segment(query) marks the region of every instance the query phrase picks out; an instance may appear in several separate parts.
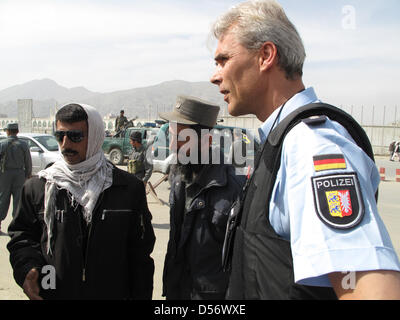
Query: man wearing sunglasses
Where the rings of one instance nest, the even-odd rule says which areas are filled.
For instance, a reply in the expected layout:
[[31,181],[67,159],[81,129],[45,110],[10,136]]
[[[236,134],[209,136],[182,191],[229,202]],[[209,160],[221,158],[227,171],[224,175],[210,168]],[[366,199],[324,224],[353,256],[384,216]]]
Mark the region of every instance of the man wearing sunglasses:
[[[86,156],[87,142],[88,142],[87,135],[87,127],[84,121],[73,123],[63,122],[59,123],[55,136],[61,148],[61,152],[65,160],[68,164],[73,165],[84,161]],[[65,139],[66,136],[69,139]]]
[[11,237],[8,248],[16,282],[23,288],[26,295],[31,299],[148,299],[152,297],[154,267],[154,261],[150,256],[154,246],[155,238],[147,205],[143,183],[133,176],[115,167],[105,158],[101,148],[105,136],[103,122],[99,113],[91,106],[80,104],[69,104],[60,109],[56,115],[56,136],[63,158],[48,169],[39,172],[38,177],[28,181],[24,186],[16,215],[8,230]]

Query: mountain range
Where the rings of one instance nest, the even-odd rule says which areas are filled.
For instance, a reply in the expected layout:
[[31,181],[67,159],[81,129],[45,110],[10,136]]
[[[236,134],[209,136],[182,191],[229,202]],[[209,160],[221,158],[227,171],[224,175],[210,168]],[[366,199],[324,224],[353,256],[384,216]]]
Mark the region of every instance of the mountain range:
[[74,102],[78,102],[88,104],[94,106],[104,116],[111,113],[117,115],[121,109],[125,109],[125,114],[129,119],[137,116],[140,118],[157,118],[157,112],[173,110],[172,109],[178,95],[187,95],[197,97],[218,104],[221,108],[221,115],[225,111],[226,105],[216,86],[208,82],[190,82],[178,80],[168,81],[152,86],[112,92],[106,93],[93,92],[83,87],[67,88],[50,79],[41,79],[10,87],[0,91],[0,113],[9,117],[17,117],[18,112],[17,107],[17,99],[33,99],[33,109],[34,117],[46,117],[50,116],[50,110],[55,107],[59,107],[67,103]]

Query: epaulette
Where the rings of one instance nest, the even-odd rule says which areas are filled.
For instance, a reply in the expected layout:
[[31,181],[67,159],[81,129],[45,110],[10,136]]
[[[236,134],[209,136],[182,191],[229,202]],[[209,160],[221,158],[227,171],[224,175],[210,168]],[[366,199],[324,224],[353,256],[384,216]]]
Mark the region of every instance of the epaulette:
[[323,115],[319,115],[321,116],[312,116],[308,118],[304,119],[302,119],[302,122],[309,126],[315,126],[320,125],[326,122],[327,118],[327,116]]

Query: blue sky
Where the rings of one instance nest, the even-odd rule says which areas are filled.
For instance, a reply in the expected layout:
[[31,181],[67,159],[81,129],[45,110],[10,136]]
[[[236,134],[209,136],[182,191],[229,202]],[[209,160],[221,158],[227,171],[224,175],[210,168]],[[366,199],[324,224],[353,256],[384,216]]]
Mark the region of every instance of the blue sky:
[[[0,90],[35,79],[50,78],[67,87],[83,86],[93,91],[108,92],[158,84],[167,80],[208,81],[214,69],[213,51],[207,44],[210,26],[216,17],[240,1],[226,0],[165,0],[159,1],[103,0],[0,0]],[[314,0],[280,0],[282,5],[302,36],[307,52],[307,58],[304,70],[304,81],[307,86],[313,86],[322,100],[339,105],[400,105],[399,75],[400,71],[400,0],[343,0],[318,1]]]

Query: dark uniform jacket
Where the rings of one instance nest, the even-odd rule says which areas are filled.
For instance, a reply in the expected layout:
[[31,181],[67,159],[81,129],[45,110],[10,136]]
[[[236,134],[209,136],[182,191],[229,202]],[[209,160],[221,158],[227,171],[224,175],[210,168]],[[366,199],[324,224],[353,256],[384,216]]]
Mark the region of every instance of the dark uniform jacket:
[[12,215],[15,216],[17,205],[23,185],[26,179],[30,177],[32,173],[32,163],[30,151],[27,143],[15,136],[10,136],[6,139],[0,140],[0,222],[6,218],[10,202],[11,195],[13,199],[13,210]]
[[47,233],[43,215],[44,209],[44,195],[45,179],[33,178],[25,183],[16,217],[9,226],[10,241],[7,246],[10,253],[10,260],[16,281],[21,287],[29,270],[36,267],[41,275],[42,266],[49,265],[54,266],[56,271],[56,289],[41,290],[40,295],[46,299],[152,299],[154,263],[150,256],[155,242],[154,232],[151,223],[151,215],[148,209],[143,184],[133,176],[119,169],[113,168],[113,185],[101,194],[94,210],[91,224],[87,225],[83,218],[80,208],[72,209],[65,190],[60,190],[57,196],[56,211],[52,241],[52,256],[47,255]]
[[31,176],[32,172],[32,163],[30,151],[27,143],[20,139],[16,136],[11,136],[0,142],[0,162],[0,173],[2,169],[7,170],[13,170],[17,169],[24,170],[25,176],[27,178]]
[[[172,184],[170,196],[170,237],[165,260],[163,278],[163,294],[168,299],[224,299],[228,283],[228,273],[222,272],[222,249],[228,216],[233,203],[240,195],[244,181],[244,176],[236,176],[234,167],[227,165],[207,165],[200,174],[197,184],[191,186],[192,190],[187,190],[184,182],[180,181],[180,175],[175,176]],[[190,194],[188,202],[185,193]]]

